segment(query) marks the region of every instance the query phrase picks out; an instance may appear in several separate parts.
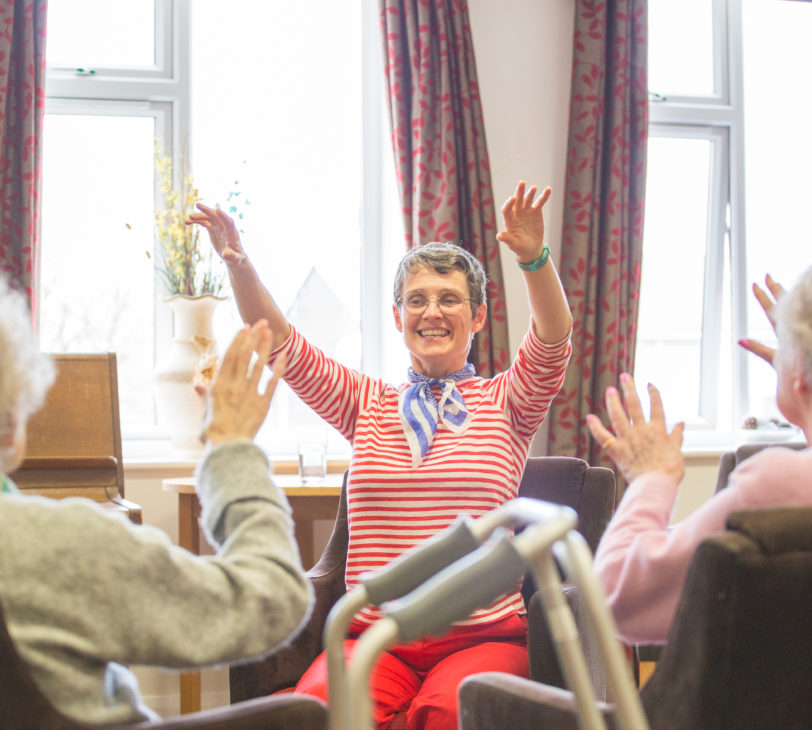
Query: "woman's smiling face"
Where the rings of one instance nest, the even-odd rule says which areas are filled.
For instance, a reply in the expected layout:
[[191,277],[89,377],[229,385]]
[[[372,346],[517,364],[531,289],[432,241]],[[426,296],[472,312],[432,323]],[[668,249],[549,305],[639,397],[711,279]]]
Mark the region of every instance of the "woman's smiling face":
[[[454,269],[443,275],[431,268],[421,267],[406,277],[401,295],[419,293],[431,299],[423,314],[410,314],[401,306],[394,305],[393,310],[397,330],[403,333],[404,341],[409,352],[414,370],[428,377],[442,377],[465,367],[473,335],[483,328],[486,312],[486,304],[480,304],[474,317],[468,299],[470,295],[464,272]],[[439,308],[438,301],[441,296],[450,292],[467,301],[458,313],[446,314]]]

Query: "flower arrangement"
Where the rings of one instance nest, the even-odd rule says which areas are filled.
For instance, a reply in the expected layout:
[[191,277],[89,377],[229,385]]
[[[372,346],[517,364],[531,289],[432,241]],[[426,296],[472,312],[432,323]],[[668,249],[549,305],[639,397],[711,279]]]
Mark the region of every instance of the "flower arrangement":
[[155,210],[155,221],[161,249],[156,267],[163,281],[168,296],[179,294],[193,297],[207,295],[221,296],[226,286],[226,276],[225,267],[210,247],[201,247],[199,227],[186,225],[185,221],[194,210],[194,206],[201,198],[190,174],[182,174],[179,190],[175,188],[172,157],[161,155],[160,148],[155,147],[155,168],[160,180],[161,205]]

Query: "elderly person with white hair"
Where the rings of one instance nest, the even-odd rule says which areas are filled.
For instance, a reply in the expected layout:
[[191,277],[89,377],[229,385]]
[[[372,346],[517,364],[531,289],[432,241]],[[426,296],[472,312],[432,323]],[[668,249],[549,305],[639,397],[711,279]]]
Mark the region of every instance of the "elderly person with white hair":
[[[594,567],[605,591],[622,637],[627,643],[665,643],[691,559],[700,541],[712,532],[724,530],[727,517],[734,511],[765,508],[812,506],[812,449],[797,450],[777,447],[761,451],[740,464],[729,476],[728,486],[684,520],[669,528],[669,519],[684,470],[684,460],[681,450],[683,424],[677,424],[671,431],[667,430],[660,393],[652,384],[648,386],[651,404],[650,417],[646,422],[631,376],[624,374],[619,378],[626,409],[616,388],[607,388],[606,399],[612,433],[591,413],[586,420],[593,437],[602,444],[630,484],[597,550]],[[803,430],[808,443],[812,430],[812,267],[787,294],[769,275],[766,279],[767,292],[754,284],[754,293],[777,332],[778,351],[753,340],[741,340],[740,345],[773,365],[777,374],[777,405],[784,416]]]
[[[0,531],[5,546],[0,563],[0,600],[8,632],[41,691],[60,712],[76,720],[107,725],[159,718],[142,701],[135,676],[123,665],[147,665],[181,669],[259,657],[287,639],[308,615],[311,587],[304,576],[293,534],[289,508],[283,493],[270,481],[268,461],[251,440],[265,417],[283,362],[264,392],[258,390],[260,374],[271,347],[271,333],[265,320],[238,333],[210,390],[204,435],[208,446],[195,478],[202,507],[201,522],[217,554],[200,558],[172,544],[161,530],[131,524],[125,517],[82,498],[55,500],[19,494],[6,474],[14,471],[24,455],[27,418],[40,406],[53,378],[53,364],[36,346],[25,301],[0,279],[0,472],[3,488],[0,498]],[[259,366],[250,365],[254,351],[259,355]]]

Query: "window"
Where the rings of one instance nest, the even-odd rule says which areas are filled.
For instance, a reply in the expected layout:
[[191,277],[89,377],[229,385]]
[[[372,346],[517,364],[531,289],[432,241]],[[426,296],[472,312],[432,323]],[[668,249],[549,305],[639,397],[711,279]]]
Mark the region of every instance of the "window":
[[808,69],[812,54],[806,41],[812,31],[812,6],[804,2],[759,0],[694,0],[677,4],[662,0],[649,3],[649,67],[650,117],[641,299],[635,370],[638,382],[652,381],[661,388],[669,417],[687,422],[690,437],[701,432],[730,433],[751,416],[766,420],[779,415],[774,402],[775,376],[769,367],[735,345],[744,336],[774,343],[774,335],[750,292],[751,281],[762,282],[766,272],[789,287],[812,259],[806,252],[803,212],[812,192],[805,172],[812,163],[812,139],[805,129],[812,103],[796,84],[793,69]]
[[[126,11],[103,0],[51,0],[49,7],[48,68],[43,183],[42,346],[55,351],[115,350],[118,354],[122,426],[125,438],[156,436],[151,372],[171,338],[171,314],[161,300],[160,283],[146,254],[155,244],[153,209],[156,197],[153,152],[154,140],[173,157],[176,169],[189,169],[205,202],[226,206],[230,194],[239,193],[244,245],[279,305],[314,343],[347,364],[378,374],[387,367],[378,323],[391,295],[378,283],[392,276],[381,268],[391,257],[382,240],[398,252],[403,238],[394,215],[381,213],[388,205],[397,210],[393,187],[381,184],[392,163],[383,110],[377,21],[373,4],[253,2],[249,0],[154,0],[126,3]],[[261,442],[276,452],[295,451],[294,424],[306,428],[320,423],[288,393],[279,392]],[[218,308],[216,328],[220,349],[226,347],[239,323],[233,302]],[[361,330],[362,312],[376,312],[372,325]],[[344,441],[332,434],[330,448],[341,449]]]

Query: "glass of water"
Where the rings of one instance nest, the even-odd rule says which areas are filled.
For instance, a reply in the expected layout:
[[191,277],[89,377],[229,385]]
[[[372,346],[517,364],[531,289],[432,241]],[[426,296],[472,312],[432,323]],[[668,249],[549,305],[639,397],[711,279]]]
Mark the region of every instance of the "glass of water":
[[299,475],[304,485],[309,485],[322,483],[326,475],[326,444],[323,442],[300,442],[297,447],[298,453],[298,461]]

